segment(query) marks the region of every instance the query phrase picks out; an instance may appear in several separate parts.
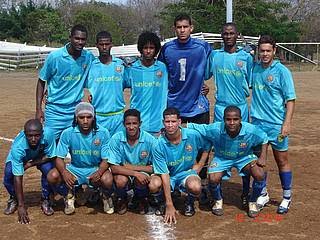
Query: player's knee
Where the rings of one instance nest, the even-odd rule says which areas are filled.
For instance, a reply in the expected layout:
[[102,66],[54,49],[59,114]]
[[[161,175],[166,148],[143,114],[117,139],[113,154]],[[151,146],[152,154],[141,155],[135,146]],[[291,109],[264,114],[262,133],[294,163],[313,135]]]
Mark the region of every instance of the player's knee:
[[47,175],[47,179],[50,184],[57,184],[61,182],[61,178],[60,174],[56,168],[55,168],[51,170],[50,170],[48,174]]
[[188,191],[189,192],[190,192],[195,195],[199,195],[201,192],[201,182],[197,181],[189,181],[186,185],[186,187]]
[[114,181],[117,188],[122,188],[126,187],[126,186],[128,183],[128,178],[125,176],[121,175],[117,175],[115,176],[114,177]]
[[151,193],[155,193],[160,191],[162,186],[162,182],[160,177],[158,176],[152,176],[151,178],[148,186]]
[[101,177],[101,181],[104,187],[110,188],[112,186],[113,182],[113,177],[111,173],[112,172],[106,171]]

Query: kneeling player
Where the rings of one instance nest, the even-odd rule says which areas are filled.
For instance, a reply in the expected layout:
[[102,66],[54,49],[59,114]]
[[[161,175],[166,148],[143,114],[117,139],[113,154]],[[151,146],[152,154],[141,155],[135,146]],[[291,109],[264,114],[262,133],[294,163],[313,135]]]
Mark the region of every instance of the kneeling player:
[[6,209],[4,210],[4,214],[8,215],[14,213],[18,208],[18,222],[22,224],[27,224],[31,222],[24,204],[23,183],[23,177],[25,170],[35,165],[42,173],[41,181],[42,189],[42,202],[41,209],[45,215],[51,215],[54,213],[49,200],[49,196],[52,191],[47,181],[47,174],[54,166],[53,161],[55,157],[56,146],[54,136],[46,130],[43,130],[42,125],[38,119],[29,119],[24,126],[24,131],[19,132],[12,145],[6,161],[4,172],[4,185],[10,195]]
[[[109,214],[113,214],[113,205],[111,197],[113,180],[111,172],[108,169],[108,164],[106,161],[106,157],[107,143],[110,137],[109,131],[96,124],[93,105],[85,102],[81,102],[76,106],[75,115],[75,119],[72,127],[70,127],[62,132],[57,148],[56,168],[50,171],[48,175],[48,179],[49,183],[54,184],[64,183],[65,189],[60,189],[60,193],[65,197],[65,207],[64,212],[68,215],[75,212],[74,201],[74,187],[78,185],[86,184],[95,188],[99,187],[103,194],[104,211]],[[70,164],[65,164],[64,159],[69,152],[71,156],[71,160]]]
[[109,145],[109,153],[108,161],[111,165],[112,172],[114,176],[114,180],[116,187],[116,192],[118,200],[117,208],[118,214],[124,214],[127,210],[127,195],[128,185],[130,185],[130,180],[132,180],[134,195],[134,199],[136,200],[138,207],[139,214],[151,213],[150,210],[148,200],[149,188],[152,193],[153,189],[150,189],[150,175],[153,171],[152,164],[152,157],[151,152],[156,139],[147,132],[140,129],[141,124],[140,113],[137,109],[128,109],[124,114],[124,118],[123,123],[125,127],[125,131],[117,132],[111,139]]
[[[167,108],[163,114],[164,134],[159,137],[157,144],[154,150],[154,161],[153,165],[155,174],[158,174],[157,179],[154,179],[151,183],[158,187],[159,190],[163,188],[166,206],[165,209],[164,221],[168,223],[176,223],[176,211],[171,197],[171,193],[176,187],[179,190],[187,193],[184,212],[185,216],[192,216],[195,214],[194,203],[195,197],[199,197],[201,190],[201,180],[198,174],[201,170],[207,158],[209,148],[203,141],[200,135],[196,130],[181,128],[181,120],[179,111],[174,108]],[[205,150],[202,155],[200,160],[197,164],[196,159],[199,150]]]
[[[212,213],[219,216],[223,215],[223,202],[220,184],[222,178],[227,179],[231,176],[231,167],[236,167],[241,176],[241,174],[249,173],[254,178],[252,194],[249,200],[249,206],[248,217],[256,217],[259,212],[256,202],[264,186],[264,172],[262,167],[265,166],[267,143],[267,136],[262,130],[249,123],[241,122],[241,112],[239,108],[235,106],[228,106],[224,111],[224,122],[218,122],[208,125],[188,124],[188,128],[196,129],[203,136],[209,141],[211,142],[215,150],[215,157],[211,162],[208,169],[209,181],[209,188],[213,198],[214,202],[212,209]],[[253,154],[253,148],[259,145],[262,145],[262,151],[259,158]]]

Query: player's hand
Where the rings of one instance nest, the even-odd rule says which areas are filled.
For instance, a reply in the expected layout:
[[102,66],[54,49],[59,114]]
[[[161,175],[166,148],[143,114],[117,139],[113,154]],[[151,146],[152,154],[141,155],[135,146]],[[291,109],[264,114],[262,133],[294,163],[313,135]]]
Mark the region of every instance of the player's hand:
[[33,166],[32,161],[28,161],[28,162],[24,164],[24,169],[25,171],[29,168]]
[[95,172],[88,177],[89,180],[93,183],[98,183],[101,179],[102,174],[101,174],[99,170]]
[[201,90],[201,95],[202,93],[205,97],[209,92],[209,86],[208,85],[204,83]]
[[256,160],[256,165],[263,168],[264,167],[266,166],[266,159],[264,158],[258,158],[257,162]]
[[38,109],[40,110],[36,110],[36,113],[35,118],[37,119],[42,123],[43,123],[45,119],[44,118],[44,113],[42,109]]
[[88,97],[88,102],[91,103],[92,103],[92,97],[91,93]]
[[62,174],[63,179],[69,189],[72,189],[74,184],[76,180],[76,177],[69,172],[68,170],[64,170]]
[[166,208],[164,218],[164,223],[172,224],[176,224],[177,220],[176,219],[176,211],[175,207],[171,204],[167,205]]
[[145,185],[149,183],[150,179],[151,178],[147,175],[143,173],[137,172],[136,172],[135,176],[134,176],[139,183],[143,185]]
[[290,122],[287,122],[285,121],[282,126],[281,131],[281,135],[284,137],[288,136],[290,134],[291,130],[291,126]]
[[19,206],[18,209],[18,223],[23,224],[28,224],[30,223],[30,219],[29,218],[28,213],[25,207],[21,206]]
[[202,169],[203,166],[200,164],[198,163],[196,164],[191,168],[197,172],[198,175]]

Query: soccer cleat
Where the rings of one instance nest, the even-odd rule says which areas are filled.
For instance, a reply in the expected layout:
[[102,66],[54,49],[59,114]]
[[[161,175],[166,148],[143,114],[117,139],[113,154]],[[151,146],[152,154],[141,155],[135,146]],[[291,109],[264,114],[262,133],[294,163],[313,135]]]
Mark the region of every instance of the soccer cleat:
[[127,199],[118,198],[117,201],[117,213],[120,215],[122,215],[126,213],[127,211]]
[[249,196],[248,195],[242,194],[241,197],[241,201],[243,209],[247,209],[248,208],[248,204],[249,200],[248,202]]
[[284,198],[278,208],[277,211],[278,214],[286,214],[289,210],[291,204],[291,200],[293,199],[289,198],[291,199],[286,199]]
[[18,203],[15,197],[14,196],[10,196],[10,197],[7,202],[7,206],[4,210],[4,214],[7,215],[13,214],[17,209],[18,207]]
[[77,188],[76,187],[75,196],[75,200],[77,205],[79,206],[83,206],[87,203],[88,197],[89,199],[90,193],[88,187],[81,186]]
[[222,199],[220,200],[216,200],[213,206],[212,207],[212,213],[217,216],[222,216],[224,214],[223,209],[223,201]]
[[159,216],[163,216],[165,213],[166,207],[164,202],[161,202],[161,204],[160,202],[156,208],[155,215]]
[[249,206],[248,212],[248,216],[252,218],[254,218],[258,216],[259,214],[259,209],[256,202],[249,202],[248,208]]
[[185,208],[184,215],[190,217],[194,215],[195,213],[195,211],[194,204],[185,204]]
[[270,198],[268,194],[269,193],[265,193],[265,194],[259,196],[256,203],[259,210],[261,211],[264,207],[270,200]]
[[64,212],[66,215],[70,215],[74,213],[75,211],[75,205],[74,207],[75,198],[73,194],[72,193],[68,193],[66,197],[65,198],[65,207]]
[[143,199],[139,199],[137,209],[138,213],[142,215],[151,215],[155,213],[154,209],[150,206],[148,199],[149,198],[141,198]]
[[113,201],[111,197],[106,197],[104,194],[103,197],[103,209],[105,213],[109,214],[113,214],[114,212],[114,208]]
[[41,209],[44,214],[48,216],[53,215],[54,213],[54,209],[53,211],[52,205],[49,199],[43,199],[41,206]]

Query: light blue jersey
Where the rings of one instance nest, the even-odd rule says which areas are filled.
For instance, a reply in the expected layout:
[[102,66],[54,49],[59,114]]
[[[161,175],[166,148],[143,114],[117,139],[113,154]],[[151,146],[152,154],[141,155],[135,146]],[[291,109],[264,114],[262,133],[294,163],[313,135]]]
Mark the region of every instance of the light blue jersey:
[[139,110],[141,114],[141,119],[142,123],[141,128],[146,131],[150,133],[155,133],[160,131],[163,126],[162,121],[162,114],[165,109],[167,105],[168,85],[168,75],[165,64],[159,61],[155,61],[155,63],[148,67],[144,66],[141,62],[141,60],[137,60],[131,67],[126,68],[125,73],[125,77],[127,84],[131,89],[130,108]]
[[262,67],[261,63],[257,63],[254,68],[253,72],[252,95],[251,112],[251,116],[253,120],[258,120],[272,124],[278,125],[282,125],[285,118],[286,112],[286,102],[292,100],[296,99],[296,95],[295,91],[294,84],[291,72],[282,64],[278,61],[274,60],[270,67],[266,68]]
[[75,127],[70,127],[63,131],[60,138],[57,148],[57,157],[64,159],[69,152],[71,156],[71,165],[77,168],[84,168],[82,169],[91,168],[98,167],[102,159],[107,159],[107,144],[110,138],[110,135],[107,129],[106,129],[101,126],[96,130],[93,130],[87,135],[82,134],[77,126]]
[[216,92],[215,97],[216,101],[215,114],[215,121],[223,121],[223,109],[229,105],[235,105],[240,107],[243,121],[248,121],[248,110],[246,98],[250,96],[249,87],[251,83],[253,60],[252,56],[248,53],[240,49],[233,53],[228,53],[223,48],[218,50],[214,50],[209,57],[208,72],[208,78],[213,76],[216,88]]
[[42,137],[39,144],[35,150],[31,149],[29,145],[24,131],[20,131],[16,137],[7,156],[6,163],[11,161],[12,165],[12,171],[13,175],[18,176],[22,176],[24,173],[24,164],[30,160],[34,160],[46,156],[49,158],[52,158],[56,156],[56,145],[54,136],[49,130],[45,128],[43,132],[43,136]]
[[266,144],[268,141],[267,135],[259,128],[251,124],[246,122],[241,122],[242,126],[238,136],[232,138],[228,135],[226,131],[224,122],[216,122],[208,125],[202,124],[187,123],[188,128],[194,129],[198,131],[201,135],[213,145],[215,152],[215,157],[217,157],[230,160],[234,159],[234,160],[242,158],[249,155],[253,154],[253,148],[262,144]]
[[97,123],[107,129],[108,129],[111,135],[122,129],[123,116],[123,112],[125,105],[124,95],[123,91],[125,87],[125,83],[123,78],[124,74],[124,68],[122,60],[116,57],[112,57],[112,61],[108,64],[102,64],[98,57],[92,62],[87,79],[86,86],[91,94],[92,96],[92,104],[96,110]]
[[109,143],[108,162],[115,165],[120,165],[129,164],[139,166],[137,165],[143,166],[152,165],[153,160],[152,155],[152,150],[157,140],[151,135],[145,131],[140,130],[140,134],[138,142],[133,146],[129,145],[127,139],[125,131],[121,131],[112,136]]
[[159,137],[158,141],[153,153],[154,157],[154,162],[153,166],[155,174],[169,174],[170,178],[177,176],[181,173],[191,170],[193,166],[196,162],[196,158],[199,150],[203,150],[208,151],[210,147],[204,140],[198,132],[192,129],[180,128],[182,136],[181,137],[181,141],[178,145],[172,144],[163,134]]

